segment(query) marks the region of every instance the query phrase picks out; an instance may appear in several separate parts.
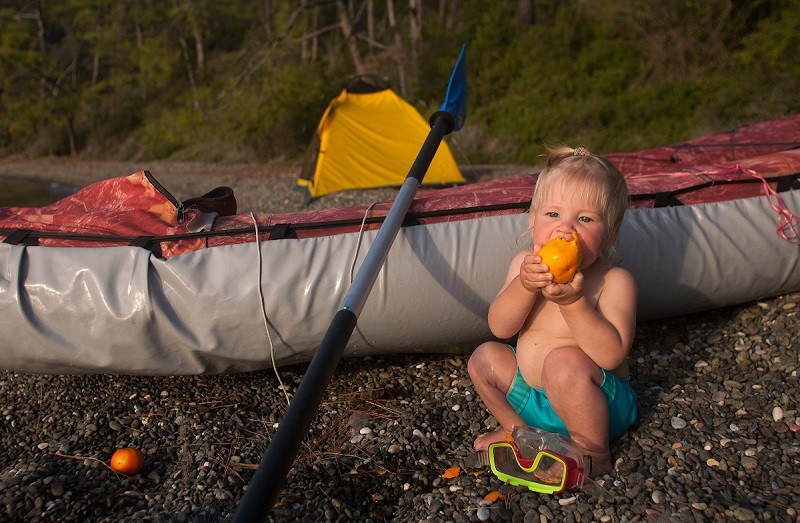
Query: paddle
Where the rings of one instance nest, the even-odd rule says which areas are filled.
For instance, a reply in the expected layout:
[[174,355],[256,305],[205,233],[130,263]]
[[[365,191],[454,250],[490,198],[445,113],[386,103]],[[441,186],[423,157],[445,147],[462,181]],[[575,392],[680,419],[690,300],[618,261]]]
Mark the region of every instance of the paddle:
[[430,119],[431,129],[380,229],[339,309],[336,313],[291,402],[251,482],[235,516],[235,522],[265,521],[291,467],[302,440],[305,436],[327,386],[355,327],[359,316],[396,235],[442,139],[447,134],[462,127],[466,116],[466,69],[465,56],[466,46],[463,46],[450,78],[444,103]]

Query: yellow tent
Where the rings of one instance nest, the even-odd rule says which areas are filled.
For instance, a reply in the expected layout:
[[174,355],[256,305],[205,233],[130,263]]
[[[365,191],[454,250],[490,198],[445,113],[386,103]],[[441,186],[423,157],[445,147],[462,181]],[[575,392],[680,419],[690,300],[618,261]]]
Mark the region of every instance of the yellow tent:
[[[297,182],[298,189],[305,191],[309,200],[337,191],[401,185],[431,128],[417,110],[390,89],[382,89],[365,92],[362,86],[344,90],[330,102],[318,125],[307,155],[303,171]],[[451,185],[465,182],[446,142],[442,141],[423,181],[424,185]]]

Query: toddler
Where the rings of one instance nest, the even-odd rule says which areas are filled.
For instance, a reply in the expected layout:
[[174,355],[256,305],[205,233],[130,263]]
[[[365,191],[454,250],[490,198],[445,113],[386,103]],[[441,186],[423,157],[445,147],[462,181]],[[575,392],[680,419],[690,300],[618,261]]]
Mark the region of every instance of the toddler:
[[[583,450],[589,465],[588,476],[601,475],[611,470],[610,441],[625,432],[637,420],[636,395],[630,385],[627,357],[631,348],[635,332],[636,287],[630,272],[613,265],[611,257],[628,201],[627,187],[623,176],[609,161],[582,148],[552,147],[546,166],[539,176],[532,199],[529,221],[534,250],[517,254],[510,265],[503,287],[490,305],[488,320],[491,331],[497,338],[505,340],[517,336],[516,347],[495,341],[482,343],[469,358],[468,371],[479,395],[500,426],[496,431],[481,435],[474,442],[475,451],[486,450],[491,443],[503,441],[514,426],[524,424],[567,435]],[[582,262],[572,281],[565,284],[553,283],[553,276],[538,254],[540,247],[553,238],[573,239],[573,232],[579,236],[582,248]]]

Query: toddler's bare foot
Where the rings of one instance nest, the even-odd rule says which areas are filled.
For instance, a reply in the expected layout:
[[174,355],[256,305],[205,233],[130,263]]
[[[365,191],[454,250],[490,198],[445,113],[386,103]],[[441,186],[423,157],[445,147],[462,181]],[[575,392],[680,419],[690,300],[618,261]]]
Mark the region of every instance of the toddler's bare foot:
[[473,447],[475,451],[487,451],[489,446],[494,443],[503,442],[507,441],[507,432],[502,427],[492,432],[480,435],[475,441]]

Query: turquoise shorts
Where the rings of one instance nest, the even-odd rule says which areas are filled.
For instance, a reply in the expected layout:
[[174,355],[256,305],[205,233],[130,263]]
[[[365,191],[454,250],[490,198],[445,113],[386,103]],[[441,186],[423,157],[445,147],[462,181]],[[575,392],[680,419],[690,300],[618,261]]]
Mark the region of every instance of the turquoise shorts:
[[[530,387],[524,380],[518,368],[515,380],[506,396],[509,403],[528,425],[552,432],[569,435],[564,423],[557,415],[550,404],[545,391],[540,389]],[[602,369],[603,381],[600,387],[607,401],[609,412],[609,438],[612,440],[620,436],[631,427],[636,420],[638,415],[636,404],[637,395],[631,386],[629,378],[619,378],[613,373]],[[515,348],[511,347],[514,352]]]

